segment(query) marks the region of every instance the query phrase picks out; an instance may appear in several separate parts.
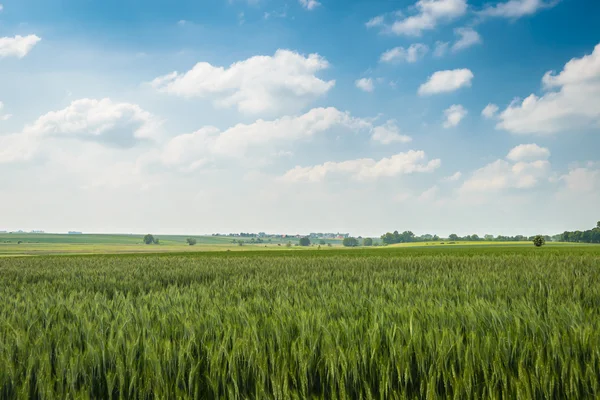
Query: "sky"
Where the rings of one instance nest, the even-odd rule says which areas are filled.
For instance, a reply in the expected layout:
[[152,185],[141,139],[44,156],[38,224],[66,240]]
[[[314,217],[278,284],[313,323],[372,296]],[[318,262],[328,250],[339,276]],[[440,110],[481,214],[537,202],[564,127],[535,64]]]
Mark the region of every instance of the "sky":
[[600,75],[600,2],[593,0],[503,0],[499,2],[472,0],[208,0],[102,0],[0,0],[0,230],[43,230],[53,232],[199,234],[260,231],[278,233],[343,232],[371,237],[395,230],[427,234],[548,234],[593,227],[600,218]]

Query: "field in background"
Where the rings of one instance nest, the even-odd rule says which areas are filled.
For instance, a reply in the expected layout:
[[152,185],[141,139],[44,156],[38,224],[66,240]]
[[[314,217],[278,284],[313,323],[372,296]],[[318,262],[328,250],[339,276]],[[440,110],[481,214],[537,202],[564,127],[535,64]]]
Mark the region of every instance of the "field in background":
[[550,246],[538,249],[531,246],[391,247],[342,251],[293,251],[109,255],[0,258],[0,398],[410,398],[599,398],[600,385],[600,246]]
[[[77,235],[57,234],[1,233],[0,238],[0,256],[68,254],[117,254],[140,253],[174,253],[214,251],[248,251],[283,250],[313,250],[319,247],[318,240],[311,246],[307,248],[297,246],[299,239],[294,237],[290,238],[278,238],[264,239],[266,243],[256,244],[249,243],[250,238],[202,236],[166,235],[156,235],[160,240],[160,245],[147,245],[143,243],[143,235],[97,235],[91,234]],[[424,247],[459,247],[476,246],[481,247],[532,246],[531,241],[517,242],[488,242],[484,241],[470,242],[457,241],[459,242],[440,241],[436,242],[419,242],[398,244],[377,247],[377,249]],[[325,245],[321,245],[321,250],[331,250],[335,249],[356,250],[343,248],[341,240],[328,239]],[[197,242],[196,246],[190,246],[185,242],[188,237],[196,238]],[[573,243],[547,243],[547,246],[573,246]],[[233,243],[232,240],[241,240],[245,242],[243,246]],[[291,248],[285,247],[289,240],[292,244]]]
[[[59,254],[106,254],[139,253],[197,252],[204,251],[222,251],[275,250],[288,249],[285,245],[291,240],[293,249],[300,249],[294,245],[298,243],[299,238],[278,238],[264,239],[266,243],[258,244],[248,243],[252,238],[231,237],[168,235],[155,235],[160,241],[160,245],[147,245],[143,243],[143,235],[122,235],[88,234],[78,235],[58,234],[2,233],[0,237],[0,255],[36,255]],[[190,246],[186,243],[186,239],[191,237],[197,240],[196,246]],[[341,240],[325,240],[333,246],[341,246]],[[231,242],[235,240],[242,240],[246,243],[242,246]],[[322,249],[329,248],[323,244]],[[310,248],[316,248],[318,245]]]

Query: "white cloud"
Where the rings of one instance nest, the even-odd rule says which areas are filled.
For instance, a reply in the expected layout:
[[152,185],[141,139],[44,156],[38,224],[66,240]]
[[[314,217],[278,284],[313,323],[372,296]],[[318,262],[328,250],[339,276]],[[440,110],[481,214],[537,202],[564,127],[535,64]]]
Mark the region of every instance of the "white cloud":
[[574,192],[579,193],[598,193],[600,190],[600,169],[581,167],[571,169],[567,174],[560,177],[560,180],[564,182],[566,187],[571,194]]
[[468,69],[456,69],[454,70],[450,70],[438,71],[429,77],[428,81],[420,86],[418,92],[421,95],[425,95],[442,93],[454,91],[462,87],[470,87],[474,74]]
[[410,45],[408,48],[400,47],[396,47],[387,51],[382,54],[380,58],[380,62],[393,62],[397,61],[400,62],[404,61],[409,63],[413,63],[424,57],[424,56],[429,50],[428,46],[420,43]]
[[384,23],[384,16],[380,15],[375,17],[370,20],[365,24],[367,28],[371,28],[379,26],[382,26]]
[[462,28],[458,28],[454,30],[455,34],[461,37],[452,45],[452,50],[456,52],[481,43],[483,42],[479,33],[471,28],[464,27]]
[[0,12],[2,12],[4,8],[4,7],[1,3],[0,5]]
[[541,9],[550,8],[558,4],[558,1],[530,0],[510,0],[503,3],[499,3],[494,6],[488,6],[481,11],[482,15],[494,17],[517,18],[534,14]]
[[160,91],[185,97],[194,97],[215,96],[215,105],[225,107],[237,107],[240,112],[251,114],[289,110],[296,110],[318,97],[327,93],[335,84],[335,80],[325,81],[318,78],[314,74],[329,67],[327,60],[317,54],[304,55],[288,50],[277,50],[274,56],[255,56],[243,61],[237,62],[227,68],[214,66],[205,62],[198,63],[188,72],[181,74],[176,72],[156,78],[151,84]]
[[372,79],[370,78],[362,78],[355,81],[355,83],[356,87],[366,92],[373,92],[374,90],[374,84]]
[[401,153],[377,161],[369,158],[351,160],[340,162],[327,162],[323,164],[309,167],[297,167],[287,172],[281,179],[288,182],[320,182],[329,176],[338,174],[343,175],[349,175],[355,179],[360,181],[365,180],[371,180],[386,177],[390,177],[421,172],[431,172],[439,167],[441,163],[440,159],[436,159],[426,162],[427,157],[423,151],[417,151],[411,150],[405,153]]
[[462,177],[462,173],[459,171],[457,171],[457,172],[450,176],[443,178],[442,180],[446,182],[453,182],[457,181]]
[[299,0],[300,5],[304,8],[308,10],[312,10],[316,8],[321,5],[321,3],[315,0]]
[[35,35],[22,36],[18,35],[13,37],[0,37],[0,57],[15,57],[22,58],[26,56],[41,39]]
[[563,131],[571,131],[579,129],[592,128],[597,129],[600,125],[600,71],[600,44],[597,44],[592,54],[570,60],[557,76],[551,70],[545,74],[542,81],[547,92],[539,97],[534,94],[530,95],[521,102],[517,100],[513,101],[499,116],[500,120],[496,127],[515,133],[551,134]]
[[481,115],[487,119],[490,119],[497,115],[495,114],[498,112],[499,108],[496,104],[490,103],[482,110]]
[[393,120],[389,120],[383,125],[374,127],[372,130],[372,140],[384,144],[390,144],[395,142],[404,143],[412,142],[412,138],[406,135],[401,134],[399,128]]
[[548,159],[551,153],[548,148],[541,147],[536,144],[522,144],[510,150],[507,156],[507,159],[513,161],[522,161],[541,160]]
[[442,57],[447,53],[449,45],[449,42],[437,41],[436,44],[435,48],[434,53],[433,53],[435,57]]
[[53,140],[78,139],[83,142],[94,142],[112,147],[128,148],[134,146],[137,142],[157,139],[159,135],[161,122],[152,115],[137,105],[129,103],[115,103],[108,99],[97,100],[91,99],[82,99],[72,102],[70,106],[62,110],[50,112],[40,117],[33,123],[25,126],[22,132],[8,135],[0,136],[0,163],[6,163],[31,160],[37,153],[44,141]]
[[156,139],[159,133],[160,123],[154,116],[137,105],[129,103],[116,103],[107,98],[101,100],[91,99],[82,99],[74,101],[66,108],[58,111],[50,112],[40,117],[32,124],[26,126],[22,132],[36,136],[49,136],[63,138],[76,138],[101,142],[108,144],[127,147],[140,140]]
[[467,4],[466,0],[419,0],[414,6],[418,10],[418,14],[401,19],[396,21],[388,27],[389,31],[397,35],[420,36],[426,30],[431,30],[435,28],[440,21],[449,21],[457,18],[465,14],[467,10]]
[[446,128],[456,127],[461,121],[469,112],[461,105],[456,105],[456,104],[449,107],[448,109],[444,110],[444,114],[446,118],[446,120],[443,125],[445,129]]
[[204,127],[193,133],[180,135],[170,140],[159,157],[164,164],[188,170],[201,166],[218,157],[237,158],[244,158],[251,152],[269,155],[281,151],[280,147],[288,145],[298,140],[307,140],[316,135],[321,134],[335,128],[356,131],[363,130],[370,131],[373,127],[370,121],[352,117],[349,113],[340,111],[335,108],[315,108],[300,116],[287,116],[271,121],[267,121],[260,119],[251,124],[238,124],[226,130],[222,131],[215,127]]
[[535,145],[521,145],[511,149],[507,156],[508,161],[500,159],[487,165],[482,168],[475,171],[463,184],[460,189],[460,192],[494,192],[507,189],[528,189],[536,186],[543,180],[549,178],[550,168],[550,163],[546,160],[550,154],[549,149],[542,148]]

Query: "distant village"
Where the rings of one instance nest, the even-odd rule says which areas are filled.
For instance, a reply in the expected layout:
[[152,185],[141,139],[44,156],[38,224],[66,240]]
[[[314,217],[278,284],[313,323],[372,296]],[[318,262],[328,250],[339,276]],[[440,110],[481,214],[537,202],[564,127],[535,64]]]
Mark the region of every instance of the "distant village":
[[[234,233],[224,234],[216,233],[211,236],[228,237],[239,237],[277,239],[283,239],[290,238],[288,239],[305,237],[308,235],[294,234],[274,234],[262,232],[257,233]],[[307,236],[312,239],[342,239],[350,237],[350,233],[311,233]]]

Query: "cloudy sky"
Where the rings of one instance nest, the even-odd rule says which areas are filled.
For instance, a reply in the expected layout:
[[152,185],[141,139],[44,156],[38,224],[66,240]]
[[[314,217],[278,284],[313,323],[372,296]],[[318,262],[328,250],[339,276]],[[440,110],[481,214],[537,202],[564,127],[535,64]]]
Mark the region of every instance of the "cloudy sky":
[[162,1],[0,0],[0,230],[24,230],[201,234],[217,232],[262,231],[296,233],[329,231],[375,236],[393,229],[435,234],[530,234],[589,228],[600,218],[600,8],[597,0],[514,0],[495,2],[472,0],[367,1],[363,0],[192,0]]

